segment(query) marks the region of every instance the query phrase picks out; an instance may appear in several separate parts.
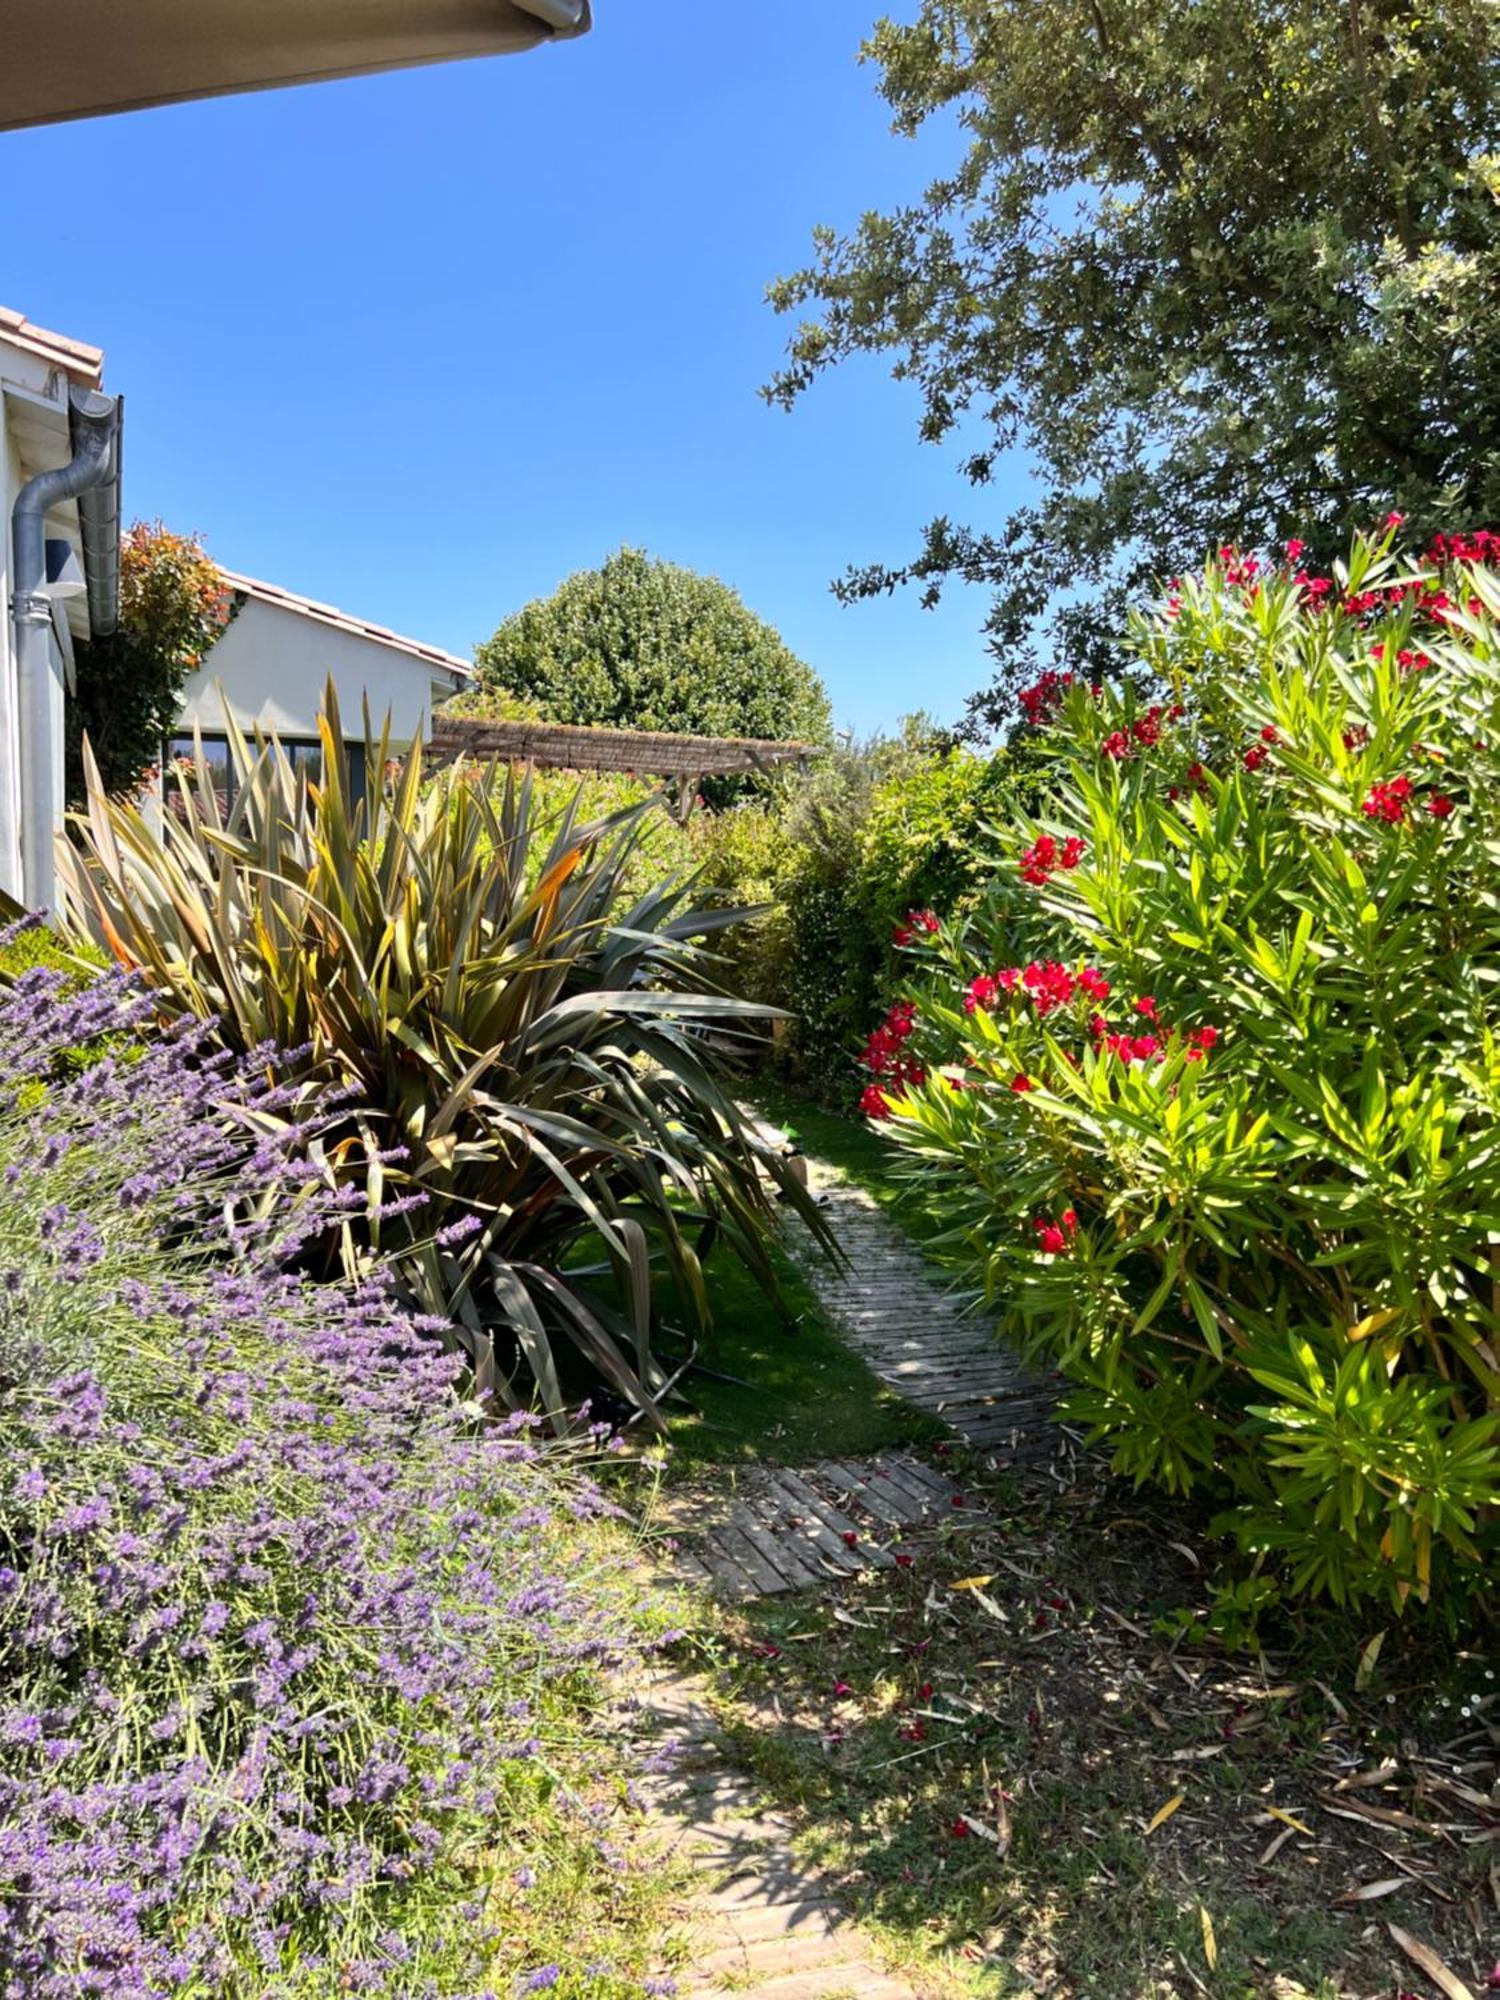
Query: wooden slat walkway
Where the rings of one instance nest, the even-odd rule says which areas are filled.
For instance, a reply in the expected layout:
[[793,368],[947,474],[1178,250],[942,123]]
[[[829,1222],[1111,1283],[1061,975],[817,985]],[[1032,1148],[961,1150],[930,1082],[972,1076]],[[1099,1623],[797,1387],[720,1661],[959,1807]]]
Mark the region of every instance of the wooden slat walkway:
[[830,1898],[826,1884],[794,1856],[786,1821],[761,1807],[753,1783],[730,1765],[716,1735],[703,1682],[665,1670],[642,1691],[639,1719],[657,1748],[670,1744],[677,1753],[669,1776],[637,1781],[635,1789],[651,1812],[653,1837],[663,1855],[686,1863],[698,1892],[688,1923],[689,1965],[675,1976],[680,1995],[730,1993],[747,2000],[917,2000],[911,1984],[886,1972],[852,1919]]
[[932,1268],[887,1219],[874,1199],[821,1161],[808,1160],[809,1181],[850,1264],[838,1271],[817,1256],[809,1239],[793,1243],[810,1282],[850,1345],[863,1356],[879,1379],[915,1405],[941,1419],[958,1438],[1006,1467],[1044,1464],[1064,1443],[1047,1421],[1054,1399],[1050,1385],[1026,1369],[1001,1343],[986,1315],[970,1313],[936,1280]]
[[674,1557],[680,1572],[729,1601],[819,1587],[869,1567],[890,1568],[904,1551],[903,1532],[954,1511],[965,1501],[961,1489],[913,1452],[887,1452],[867,1459],[823,1462],[797,1469],[756,1465],[737,1475],[724,1473],[713,1487],[697,1486],[667,1494],[658,1517],[676,1542]]

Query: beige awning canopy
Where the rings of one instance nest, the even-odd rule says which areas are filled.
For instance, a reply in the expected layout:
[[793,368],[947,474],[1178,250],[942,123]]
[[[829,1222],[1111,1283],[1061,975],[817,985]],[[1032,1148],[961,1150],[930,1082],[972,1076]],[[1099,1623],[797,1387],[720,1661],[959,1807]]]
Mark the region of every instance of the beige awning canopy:
[[184,100],[510,52],[586,32],[590,24],[590,0],[9,0],[4,9],[4,49],[0,56],[0,131]]

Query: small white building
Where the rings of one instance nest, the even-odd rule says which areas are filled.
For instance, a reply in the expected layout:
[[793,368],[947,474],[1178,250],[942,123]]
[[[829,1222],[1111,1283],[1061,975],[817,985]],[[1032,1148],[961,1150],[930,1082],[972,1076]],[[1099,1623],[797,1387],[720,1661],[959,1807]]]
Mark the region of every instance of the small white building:
[[167,744],[168,756],[192,755],[197,732],[209,759],[223,766],[222,790],[230,792],[226,713],[245,735],[274,734],[296,762],[319,758],[318,720],[328,681],[333,681],[351,762],[356,797],[362,793],[364,712],[368,709],[372,737],[378,739],[389,716],[391,751],[401,754],[420,738],[438,705],[473,681],[473,668],[461,658],[275,585],[227,571],[221,573],[234,602],[234,616],[185,688],[178,731]]
[[[0,308],[0,486],[5,526],[0,541],[0,823],[0,892],[25,908],[51,908],[55,901],[53,842],[64,821],[65,704],[74,681],[74,643],[113,632],[119,609],[122,400],[101,393],[103,352],[34,325],[21,313]],[[225,797],[231,792],[226,717],[249,736],[274,733],[296,761],[319,757],[319,712],[330,679],[337,693],[357,796],[366,782],[362,742],[366,709],[376,739],[389,718],[391,752],[401,755],[417,740],[441,703],[473,680],[473,669],[462,659],[324,604],[246,576],[223,572],[236,614],[185,688],[178,731],[164,747],[169,755],[192,754],[196,732],[222,767]]]

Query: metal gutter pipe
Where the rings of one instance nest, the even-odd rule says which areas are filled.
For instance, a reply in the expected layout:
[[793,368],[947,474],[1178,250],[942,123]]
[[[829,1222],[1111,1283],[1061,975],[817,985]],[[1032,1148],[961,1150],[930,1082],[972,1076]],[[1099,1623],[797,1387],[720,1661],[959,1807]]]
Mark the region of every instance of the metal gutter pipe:
[[[77,497],[81,545],[91,637],[98,639],[113,634],[118,625],[122,531],[121,505],[124,397],[114,398],[116,408],[108,478],[84,489]],[[80,445],[79,420],[75,411],[70,418],[74,451]]]
[[99,393],[74,389],[70,392],[70,420],[75,453],[68,465],[36,475],[19,492],[12,513],[12,606],[16,683],[15,739],[20,769],[7,771],[16,796],[6,799],[0,790],[0,831],[9,843],[19,834],[21,902],[29,909],[53,912],[57,906],[53,844],[62,817],[61,740],[63,693],[51,658],[51,601],[46,593],[45,518],[50,509],[111,480],[116,446],[117,400]]

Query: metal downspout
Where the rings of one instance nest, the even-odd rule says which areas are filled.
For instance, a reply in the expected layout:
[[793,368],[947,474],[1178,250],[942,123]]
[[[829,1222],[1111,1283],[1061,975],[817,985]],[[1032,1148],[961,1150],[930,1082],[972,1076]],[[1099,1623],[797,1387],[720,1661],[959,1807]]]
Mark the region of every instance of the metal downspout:
[[19,492],[12,512],[12,600],[16,689],[15,744],[20,766],[0,774],[0,864],[10,859],[18,836],[20,867],[20,900],[28,909],[52,912],[56,906],[53,842],[62,818],[60,725],[63,700],[51,659],[51,602],[46,594],[45,519],[50,509],[112,479],[118,401],[97,392],[73,390],[69,400],[75,455],[66,466],[36,475]]
[[[122,536],[121,500],[123,437],[125,409],[123,396],[117,396],[108,477],[77,495],[82,562],[86,584],[90,634],[94,640],[112,635],[118,626]],[[72,421],[72,440],[76,451],[79,441],[77,416]]]

